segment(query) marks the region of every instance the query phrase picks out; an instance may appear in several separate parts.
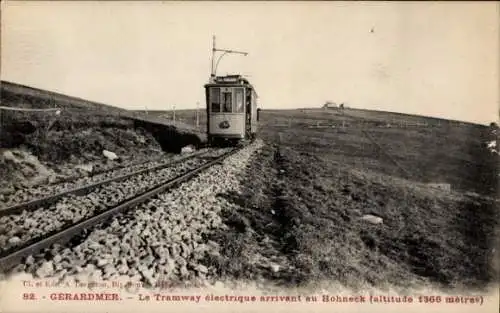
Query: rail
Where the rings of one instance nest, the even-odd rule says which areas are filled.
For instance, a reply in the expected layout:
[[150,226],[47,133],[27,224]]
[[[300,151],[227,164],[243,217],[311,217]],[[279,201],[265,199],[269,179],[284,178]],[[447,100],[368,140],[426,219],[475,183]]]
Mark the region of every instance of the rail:
[[208,151],[200,151],[174,161],[168,162],[151,167],[143,169],[130,173],[106,179],[68,190],[63,191],[56,194],[22,203],[0,209],[0,217],[7,215],[14,214],[27,210],[27,211],[36,209],[43,205],[48,205],[53,203],[64,196],[73,194],[76,195],[82,195],[89,192],[91,190],[100,186],[111,182],[123,180],[127,178],[174,165],[186,160],[208,153]]
[[[93,178],[102,175],[128,167],[132,167],[141,165],[150,162],[157,162],[164,158],[164,156],[154,158],[144,161],[131,163],[123,164],[118,165],[113,167],[94,170],[87,176],[84,177],[88,178]],[[65,177],[57,180],[45,183],[44,186],[52,186],[76,181],[83,178],[82,176],[74,175],[72,176]],[[10,191],[8,192],[4,192],[0,194],[5,195],[10,195],[16,191]],[[40,185],[34,185],[33,187],[37,187]]]
[[216,164],[221,164],[223,160],[241,150],[243,147],[232,149],[232,150],[184,174],[160,184],[141,194],[137,195],[125,200],[121,203],[103,212],[73,224],[61,230],[54,231],[42,237],[39,237],[28,242],[19,248],[16,248],[14,252],[9,251],[3,254],[0,259],[0,269],[2,272],[19,263],[23,258],[36,253],[51,246],[56,243],[63,244],[69,241],[75,236],[84,230],[99,224],[107,220],[112,216],[130,209],[162,192],[163,192],[193,177],[204,170]]

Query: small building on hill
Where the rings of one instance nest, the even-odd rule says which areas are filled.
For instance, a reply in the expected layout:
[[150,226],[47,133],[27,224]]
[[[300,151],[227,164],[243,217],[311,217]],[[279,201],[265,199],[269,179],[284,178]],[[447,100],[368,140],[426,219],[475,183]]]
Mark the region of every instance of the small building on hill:
[[344,103],[336,104],[338,103],[328,101],[321,107],[324,109],[338,109],[343,110],[344,108]]
[[333,102],[327,101],[323,106],[324,109],[329,109],[338,108],[338,105],[337,104]]

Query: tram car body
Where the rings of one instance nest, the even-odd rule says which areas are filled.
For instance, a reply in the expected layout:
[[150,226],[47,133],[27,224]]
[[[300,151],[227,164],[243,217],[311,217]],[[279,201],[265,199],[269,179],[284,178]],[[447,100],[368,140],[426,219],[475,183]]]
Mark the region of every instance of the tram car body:
[[258,114],[257,103],[257,94],[254,88],[248,81],[240,75],[230,75],[226,76],[220,76],[212,78],[210,82],[205,85],[206,98],[207,124],[207,135],[208,143],[212,145],[219,143],[237,143],[255,139],[257,131]]

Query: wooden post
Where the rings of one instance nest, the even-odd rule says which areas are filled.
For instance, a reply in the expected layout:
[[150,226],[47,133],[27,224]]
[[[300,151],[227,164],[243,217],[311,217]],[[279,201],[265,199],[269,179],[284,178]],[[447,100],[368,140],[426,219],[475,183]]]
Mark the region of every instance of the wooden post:
[[197,102],[196,113],[196,127],[199,128],[199,102]]

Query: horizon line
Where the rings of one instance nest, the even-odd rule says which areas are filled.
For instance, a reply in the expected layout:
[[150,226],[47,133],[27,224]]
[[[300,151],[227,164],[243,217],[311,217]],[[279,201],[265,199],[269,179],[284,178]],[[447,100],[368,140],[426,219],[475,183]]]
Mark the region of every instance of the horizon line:
[[[95,100],[86,99],[80,96],[72,96],[59,91],[44,89],[40,87],[36,87],[21,83],[5,80],[0,80],[0,87],[3,83],[7,83],[23,87],[37,90],[51,93],[81,101],[89,102],[100,105],[109,106],[119,109],[130,111],[138,111],[165,112],[174,111],[171,109],[164,110],[160,109],[135,109],[122,107]],[[439,117],[414,113],[407,113],[395,111],[380,110],[347,106],[345,109],[350,109],[395,114],[427,118],[446,121],[464,123],[487,126],[493,123],[498,123],[498,121],[482,122],[478,122]],[[292,110],[323,109],[322,106],[314,107],[298,107],[274,108],[267,108],[265,109],[261,108],[261,110]],[[197,110],[197,107],[186,107],[188,108],[177,109],[176,111],[187,110]],[[201,105],[198,109],[205,107],[205,105]],[[200,103],[204,103],[204,101],[200,101]]]

